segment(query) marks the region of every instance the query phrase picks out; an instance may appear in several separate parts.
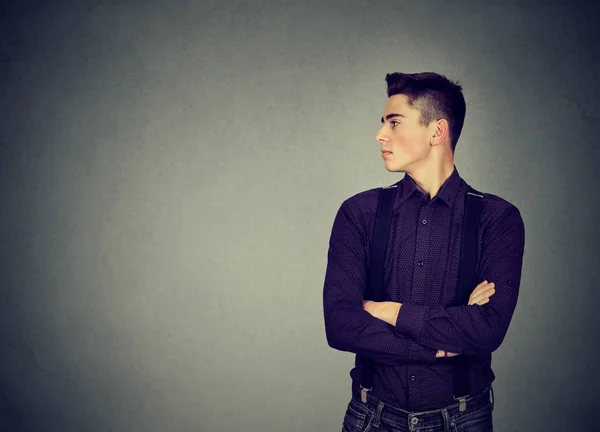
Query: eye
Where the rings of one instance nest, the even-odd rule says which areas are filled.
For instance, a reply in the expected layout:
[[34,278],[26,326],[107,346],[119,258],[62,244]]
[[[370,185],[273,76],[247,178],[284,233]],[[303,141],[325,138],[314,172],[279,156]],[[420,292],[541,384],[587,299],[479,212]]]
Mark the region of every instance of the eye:
[[394,127],[400,124],[398,121],[392,120],[391,119],[390,123],[392,126],[393,127]]

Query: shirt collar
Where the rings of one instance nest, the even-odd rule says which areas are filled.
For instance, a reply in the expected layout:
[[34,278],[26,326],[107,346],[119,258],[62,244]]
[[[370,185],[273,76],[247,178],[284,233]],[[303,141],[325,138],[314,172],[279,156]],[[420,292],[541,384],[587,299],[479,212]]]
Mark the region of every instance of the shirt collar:
[[[438,193],[434,199],[438,199],[451,206],[458,192],[462,180],[455,165],[452,173],[441,186]],[[402,181],[403,186],[401,195],[399,199],[400,203],[402,202],[419,190],[413,178],[406,173]]]

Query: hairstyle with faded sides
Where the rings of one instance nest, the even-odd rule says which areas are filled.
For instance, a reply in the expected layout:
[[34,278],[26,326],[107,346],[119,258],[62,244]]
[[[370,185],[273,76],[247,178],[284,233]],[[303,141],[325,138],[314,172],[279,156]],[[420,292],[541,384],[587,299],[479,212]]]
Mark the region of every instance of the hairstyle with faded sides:
[[386,74],[387,92],[388,97],[398,94],[402,94],[408,97],[408,104],[420,111],[420,123],[426,127],[432,121],[436,121],[443,118],[447,120],[449,124],[450,143],[453,154],[463,127],[466,110],[466,105],[461,86],[456,82],[451,81],[444,76],[433,72],[411,73],[413,74],[395,72],[397,73]]

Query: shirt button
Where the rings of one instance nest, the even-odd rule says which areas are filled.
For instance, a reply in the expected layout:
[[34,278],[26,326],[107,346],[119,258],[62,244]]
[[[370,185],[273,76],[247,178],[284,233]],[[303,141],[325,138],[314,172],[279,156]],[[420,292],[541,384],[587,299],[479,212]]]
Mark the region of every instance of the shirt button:
[[422,221],[422,224],[426,224],[427,222],[424,218]]
[[417,378],[413,375],[411,375],[410,379],[413,381],[417,380],[415,379]]
[[415,194],[417,197],[420,196],[420,192],[416,191],[418,192],[415,192]]
[[423,265],[423,261],[419,261],[418,264],[419,267],[422,267]]

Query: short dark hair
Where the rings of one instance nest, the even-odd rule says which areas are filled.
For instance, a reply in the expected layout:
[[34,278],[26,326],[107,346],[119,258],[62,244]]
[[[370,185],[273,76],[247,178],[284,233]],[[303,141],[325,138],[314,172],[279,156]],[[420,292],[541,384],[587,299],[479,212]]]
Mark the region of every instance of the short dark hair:
[[409,73],[396,73],[386,74],[387,92],[388,97],[398,94],[402,94],[408,96],[408,104],[420,111],[420,124],[427,125],[432,121],[444,118],[449,122],[450,143],[453,154],[463,127],[466,110],[466,105],[460,84],[452,81],[442,75],[433,72]]

